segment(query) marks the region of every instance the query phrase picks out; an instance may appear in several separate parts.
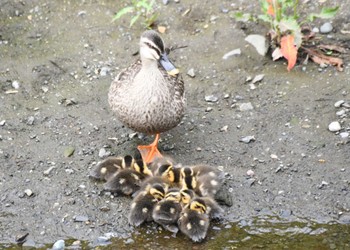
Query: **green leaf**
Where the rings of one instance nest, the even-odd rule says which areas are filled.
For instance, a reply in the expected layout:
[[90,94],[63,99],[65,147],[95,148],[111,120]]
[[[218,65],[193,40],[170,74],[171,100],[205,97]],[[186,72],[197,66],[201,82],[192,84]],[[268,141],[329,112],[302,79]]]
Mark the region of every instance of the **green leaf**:
[[133,11],[134,9],[134,7],[130,6],[128,6],[118,11],[116,15],[114,17],[112,21],[114,21],[120,18],[124,15]]
[[141,15],[142,14],[137,14],[135,17],[134,15],[130,22],[130,26],[131,28],[138,19]]
[[336,14],[339,8],[339,6],[335,6],[337,7],[323,7],[320,13],[311,13],[308,17],[309,20],[312,21],[316,18],[320,18],[325,19],[333,18]]
[[254,18],[252,15],[253,14],[248,13],[236,12],[235,14],[234,12],[233,19],[234,17],[236,21],[247,22],[255,19]]
[[259,19],[266,22],[270,23],[272,20],[271,16],[269,15],[258,15],[258,19]]
[[291,18],[287,18],[289,19],[282,19],[279,23],[279,27],[281,31],[282,32],[291,31],[293,32],[300,29],[300,27],[298,23],[295,19]]

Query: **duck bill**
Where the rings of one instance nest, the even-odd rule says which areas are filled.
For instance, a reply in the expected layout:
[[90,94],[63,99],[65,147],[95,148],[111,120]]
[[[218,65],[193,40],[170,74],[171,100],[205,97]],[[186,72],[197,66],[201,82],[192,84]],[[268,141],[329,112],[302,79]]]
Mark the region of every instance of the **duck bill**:
[[166,70],[169,75],[175,75],[179,73],[179,71],[168,58],[166,54],[164,54],[166,53],[162,54],[160,59],[159,61],[161,65],[164,69],[165,70]]

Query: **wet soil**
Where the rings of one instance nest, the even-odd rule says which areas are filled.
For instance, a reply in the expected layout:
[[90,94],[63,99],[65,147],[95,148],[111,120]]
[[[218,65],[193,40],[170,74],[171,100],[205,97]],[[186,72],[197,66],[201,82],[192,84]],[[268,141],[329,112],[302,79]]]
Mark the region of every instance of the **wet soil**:
[[[339,133],[329,132],[328,125],[334,121],[340,121],[343,132],[350,132],[349,108],[333,106],[340,99],[350,104],[350,66],[347,59],[342,73],[332,67],[320,68],[316,64],[300,65],[288,73],[284,62],[273,62],[267,57],[262,57],[243,40],[248,33],[264,33],[267,29],[261,25],[241,25],[229,16],[241,6],[245,11],[258,11],[258,4],[249,4],[244,1],[223,2],[181,0],[178,4],[172,1],[167,5],[159,4],[159,24],[166,26],[167,30],[163,37],[168,46],[189,46],[172,52],[170,56],[184,74],[188,104],[186,115],[178,127],[162,135],[160,147],[164,152],[183,164],[205,163],[223,167],[228,179],[225,188],[233,200],[232,206],[225,206],[224,224],[241,223],[266,216],[272,216],[288,222],[333,223],[340,225],[339,231],[344,232],[350,222],[350,200],[349,196],[350,160],[349,137],[342,138]],[[27,240],[31,240],[36,247],[52,243],[59,239],[77,239],[92,242],[107,233],[118,238],[126,238],[136,231],[126,222],[130,199],[126,197],[116,197],[102,191],[102,184],[88,179],[88,173],[101,158],[101,153],[116,155],[135,153],[136,144],[152,141],[151,137],[138,138],[118,121],[108,107],[107,94],[110,83],[120,70],[137,59],[132,56],[138,49],[138,39],[144,28],[138,25],[129,29],[127,18],[120,22],[111,22],[114,14],[122,4],[114,1],[56,1],[36,0],[28,2],[4,0],[0,4],[0,208],[0,244],[15,243],[16,237],[29,233]],[[340,32],[349,15],[346,10],[350,1],[338,1],[341,10],[333,22],[335,32],[320,37],[334,42],[347,41]],[[253,88],[245,79],[264,73],[264,79]],[[222,60],[224,54],[236,48],[241,48],[241,55]],[[321,7],[313,1],[304,7],[315,12]],[[239,142],[245,136],[254,136],[255,140],[249,143]],[[240,110],[243,103],[252,103],[252,109]],[[214,102],[206,102],[205,97],[212,95],[218,99]],[[228,234],[224,231],[215,233],[214,240]],[[193,68],[196,77],[187,76],[186,72]],[[246,176],[249,169],[254,171],[254,177]],[[345,116],[336,116],[339,110],[344,110]],[[159,230],[152,225],[145,230]],[[187,9],[192,10],[184,16]]]

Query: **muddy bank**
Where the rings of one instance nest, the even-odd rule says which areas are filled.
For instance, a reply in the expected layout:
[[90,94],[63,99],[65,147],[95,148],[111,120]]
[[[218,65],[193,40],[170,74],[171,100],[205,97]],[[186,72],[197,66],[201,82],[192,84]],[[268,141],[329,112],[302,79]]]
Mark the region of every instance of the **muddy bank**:
[[[126,216],[130,202],[128,197],[115,197],[102,191],[102,185],[87,178],[89,171],[100,159],[99,154],[103,148],[106,154],[121,155],[134,152],[137,144],[152,141],[149,137],[143,139],[131,138],[132,131],[122,126],[114,117],[107,104],[107,93],[110,83],[119,71],[137,59],[131,55],[138,49],[139,34],[144,30],[137,26],[129,29],[127,19],[123,24],[111,23],[114,12],[120,7],[111,1],[52,2],[37,0],[30,3],[19,1],[2,1],[0,15],[0,87],[0,184],[1,194],[0,235],[1,243],[15,242],[16,236],[29,232],[28,239],[38,245],[70,238],[92,242],[107,233],[117,237],[129,237],[135,230],[128,225]],[[276,216],[292,222],[302,219],[322,223],[332,222],[346,224],[350,221],[349,202],[350,160],[349,137],[342,138],[340,133],[350,131],[349,108],[345,106],[335,107],[335,103],[341,100],[349,104],[349,82],[350,68],[347,61],[341,74],[331,67],[319,68],[313,64],[298,66],[288,74],[282,61],[271,63],[270,58],[262,58],[244,42],[245,32],[229,15],[236,7],[227,2],[219,3],[184,0],[177,4],[173,2],[161,8],[160,23],[169,27],[163,38],[168,45],[188,45],[186,49],[176,50],[170,56],[184,74],[188,103],[186,116],[178,127],[162,135],[160,146],[162,150],[184,164],[205,163],[223,167],[230,177],[227,188],[233,197],[233,205],[225,208],[224,222],[236,222],[266,215]],[[252,89],[246,79],[263,73],[265,78]],[[237,48],[242,50],[242,55],[223,60],[223,54]],[[342,129],[336,133],[328,131],[328,124],[339,120]],[[347,18],[347,12],[341,11],[334,23]],[[239,142],[245,136],[254,136],[255,140],[249,143]],[[72,156],[66,158],[64,154],[68,147],[75,149]],[[194,79],[185,74],[193,68],[195,75]],[[190,14],[182,18],[182,12],[191,7]],[[216,100],[209,102],[204,97],[214,95]],[[254,170],[253,178],[247,176],[247,170]],[[248,11],[258,6],[243,5]],[[336,32],[331,34],[335,41],[340,33]],[[222,7],[229,8],[229,13],[222,12]],[[249,102],[249,109],[241,108]],[[342,110],[344,114],[340,116],[335,113]],[[308,8],[316,8],[310,3]]]

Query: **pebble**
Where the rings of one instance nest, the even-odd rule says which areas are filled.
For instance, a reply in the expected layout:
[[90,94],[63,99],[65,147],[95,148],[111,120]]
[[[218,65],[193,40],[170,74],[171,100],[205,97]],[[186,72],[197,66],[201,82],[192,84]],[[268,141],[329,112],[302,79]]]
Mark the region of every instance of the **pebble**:
[[52,166],[50,167],[42,173],[45,174],[43,175],[48,176],[50,174],[53,169],[55,169],[55,166]]
[[246,174],[251,177],[255,175],[253,174],[255,174],[253,170],[248,170]]
[[205,101],[208,102],[213,102],[213,103],[218,101],[218,97],[213,95],[207,95],[209,96],[205,96]]
[[346,101],[343,100],[339,100],[341,101],[338,101],[333,105],[337,108],[341,107],[341,105]]
[[344,139],[349,137],[349,132],[342,132],[341,134],[340,132],[340,137]]
[[74,216],[74,222],[85,222],[89,220],[88,217],[88,216],[81,215],[78,215]]
[[33,194],[33,192],[29,189],[27,189],[23,192],[29,197],[31,197]]
[[258,82],[262,81],[265,75],[263,74],[258,74],[260,75],[256,75],[252,81],[253,84]]
[[320,32],[319,28],[315,27],[311,30],[315,33],[319,33]]
[[63,250],[65,248],[65,244],[64,240],[59,240],[55,242],[52,248],[52,250]]
[[223,126],[221,129],[220,127],[220,132],[227,132],[228,128],[228,125]]
[[343,110],[340,110],[337,112],[336,113],[337,116],[343,116],[346,112],[346,111],[342,109]]
[[107,152],[105,148],[101,148],[99,151],[99,154],[98,154],[100,158],[104,158],[109,156],[109,155],[112,153],[108,151]]
[[328,127],[329,131],[333,132],[337,132],[337,131],[341,130],[341,126],[339,122],[337,121],[333,121],[335,122],[331,122]]
[[35,242],[33,241],[35,240],[29,239],[27,240],[23,243],[21,250],[22,249],[24,249],[29,248],[27,249],[35,248],[37,247]]
[[235,49],[224,54],[225,55],[221,58],[225,60],[226,60],[231,57],[235,55],[240,55],[241,53],[241,52],[240,48],[236,49]]
[[129,237],[126,241],[125,239],[125,244],[128,245],[129,244],[133,244],[134,242],[134,240],[130,238]]
[[331,23],[329,22],[327,22],[323,24],[320,28],[320,33],[325,34],[330,33],[333,29],[333,27]]
[[20,83],[19,82],[15,80],[15,81],[12,82],[12,87],[15,89],[19,89],[20,87]]
[[246,111],[252,110],[254,109],[252,104],[249,102],[247,103],[243,103],[239,104],[239,110],[243,112]]
[[34,123],[35,118],[33,116],[29,116],[31,117],[28,117],[27,122],[28,125],[33,125]]
[[110,68],[108,67],[102,67],[100,71],[100,75],[102,76],[106,76],[110,71]]
[[163,4],[166,5],[169,3],[169,0],[163,0]]
[[6,122],[6,120],[2,120],[1,122],[0,120],[0,126],[4,126]]
[[193,68],[192,68],[188,70],[187,75],[188,75],[193,78],[196,76]]
[[214,109],[211,107],[207,107],[205,111],[208,112],[212,111]]
[[254,136],[246,136],[242,138],[238,141],[246,143],[254,142],[256,140]]
[[67,146],[69,147],[65,148],[64,152],[64,156],[67,157],[69,157],[73,155],[75,151],[75,148],[71,146]]

